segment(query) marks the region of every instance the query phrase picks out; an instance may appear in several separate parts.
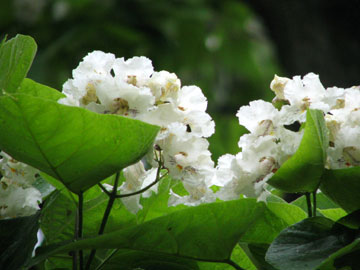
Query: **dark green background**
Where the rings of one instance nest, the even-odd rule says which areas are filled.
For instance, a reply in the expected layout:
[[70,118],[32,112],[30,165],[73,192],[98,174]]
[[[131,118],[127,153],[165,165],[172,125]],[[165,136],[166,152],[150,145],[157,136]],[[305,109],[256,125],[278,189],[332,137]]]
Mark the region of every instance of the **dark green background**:
[[17,33],[28,34],[34,37],[38,44],[38,53],[29,74],[30,78],[60,90],[64,82],[71,76],[71,72],[89,51],[100,50],[113,53],[118,57],[128,58],[137,55],[144,55],[152,59],[156,71],[165,70],[176,73],[184,85],[196,84],[201,87],[209,101],[209,112],[216,122],[216,133],[210,139],[211,149],[215,161],[219,155],[238,152],[237,142],[240,136],[245,130],[239,126],[235,114],[239,107],[255,99],[271,100],[273,95],[269,89],[269,85],[275,73],[284,76],[303,75],[311,71],[319,73],[325,86],[348,86],[360,84],[360,21],[359,17],[360,5],[358,0],[339,1],[311,0],[302,1],[290,0],[225,1],[185,0],[179,1],[161,0],[47,0],[2,0],[0,4],[0,36],[7,34],[11,38]]

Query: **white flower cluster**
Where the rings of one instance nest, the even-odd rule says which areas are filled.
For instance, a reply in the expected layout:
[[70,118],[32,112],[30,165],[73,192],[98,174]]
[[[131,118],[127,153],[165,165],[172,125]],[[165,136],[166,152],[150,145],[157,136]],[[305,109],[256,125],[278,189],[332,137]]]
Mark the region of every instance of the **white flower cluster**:
[[0,152],[0,172],[2,176],[0,180],[0,219],[13,218],[23,216],[28,216],[34,214],[39,208],[39,204],[41,201],[41,194],[37,189],[32,186],[36,179],[35,175],[36,175],[38,171],[32,167],[17,161],[4,152]]
[[237,114],[240,124],[246,127],[251,132],[240,137],[239,147],[243,150],[235,156],[227,155],[220,157],[216,171],[215,184],[222,187],[217,194],[219,198],[226,200],[238,198],[240,194],[261,199],[267,196],[266,182],[286,160],[294,154],[300,143],[303,134],[303,130],[291,131],[288,127],[296,122],[299,126],[306,121],[306,110],[309,108],[323,111],[329,133],[330,142],[327,152],[328,156],[326,167],[333,169],[360,165],[360,87],[354,87],[346,89],[334,87],[325,89],[321,83],[317,74],[309,73],[302,80],[298,75],[290,79],[276,76],[269,87],[275,92],[276,96],[272,103],[280,102],[284,105],[278,110],[271,103],[260,100],[250,102],[250,105],[241,107]]
[[[144,121],[148,123],[158,125],[161,129],[155,141],[155,151],[161,150],[163,156],[164,164],[173,178],[181,180],[190,195],[185,198],[173,194],[172,204],[186,202],[190,204],[197,203],[213,194],[208,187],[211,183],[214,171],[214,165],[208,148],[209,144],[206,138],[213,134],[215,125],[210,116],[206,113],[207,101],[200,88],[193,86],[181,86],[180,81],[175,74],[165,71],[155,72],[150,60],[145,57],[134,57],[125,61],[124,58],[115,58],[114,54],[95,51],[88,54],[73,72],[73,79],[69,79],[63,86],[63,93],[67,96],[58,103],[73,106],[79,106],[100,113],[116,114]],[[136,169],[130,167],[124,170],[126,181],[121,188],[123,194],[138,190],[143,185],[144,181],[149,182],[155,178],[155,173],[146,171],[138,163]],[[129,197],[122,202],[133,202],[126,205],[134,212],[141,208],[137,200],[136,204]],[[154,151],[149,156],[149,163],[155,168],[158,164],[154,160]],[[132,174],[136,175],[137,179],[134,183]]]

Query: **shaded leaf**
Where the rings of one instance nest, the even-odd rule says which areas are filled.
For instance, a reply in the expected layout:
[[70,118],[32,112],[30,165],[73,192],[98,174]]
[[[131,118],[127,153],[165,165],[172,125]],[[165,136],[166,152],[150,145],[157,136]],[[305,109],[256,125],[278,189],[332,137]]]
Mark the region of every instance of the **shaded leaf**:
[[37,233],[39,226],[38,222],[40,214],[39,212],[36,214],[31,216],[0,220],[0,265],[2,270],[9,270],[20,269],[31,256],[35,245],[37,242]]
[[354,240],[354,231],[340,224],[336,224],[332,221],[323,217],[312,217],[304,220],[282,231],[280,234],[270,246],[266,255],[266,260],[277,269],[282,270],[288,269],[297,270],[306,270],[315,269],[326,259],[333,253],[346,246]]
[[273,176],[269,179],[268,183],[281,190],[288,192],[312,192],[316,190],[320,183],[320,178],[324,170],[324,166],[326,159],[326,150],[328,146],[328,139],[327,130],[324,119],[323,112],[319,110],[308,109],[306,116],[306,124],[303,137],[299,147],[295,154],[281,166]]
[[320,188],[322,192],[339,205],[347,211],[350,212],[360,209],[360,198],[359,194],[360,186],[360,167],[353,167],[349,168],[332,170],[326,170],[322,177]]

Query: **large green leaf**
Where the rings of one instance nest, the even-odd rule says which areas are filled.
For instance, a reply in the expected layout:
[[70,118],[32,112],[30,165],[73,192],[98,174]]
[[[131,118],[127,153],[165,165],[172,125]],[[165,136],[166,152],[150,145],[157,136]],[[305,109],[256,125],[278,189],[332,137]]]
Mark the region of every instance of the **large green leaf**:
[[354,167],[350,168],[341,169],[333,170],[326,170],[322,177],[320,188],[322,192],[347,211],[350,212],[360,209],[360,198],[359,194],[360,186],[360,167]]
[[162,254],[156,255],[152,253],[142,251],[138,251],[122,249],[117,251],[113,257],[108,261],[102,269],[107,270],[116,270],[120,269],[125,270],[141,269],[150,270],[200,270],[195,260],[186,259]]
[[23,265],[31,256],[35,245],[37,241],[37,233],[39,226],[38,222],[40,214],[38,212],[37,214],[30,216],[11,219],[0,220],[0,265],[2,270],[7,270],[20,269]]
[[326,150],[329,144],[327,131],[324,119],[323,112],[319,110],[314,110],[308,109],[306,117],[306,124],[303,137],[299,147],[295,154],[280,167],[271,179],[269,179],[268,183],[281,190],[288,192],[313,192],[319,187],[321,176],[324,170],[324,166],[326,159]]
[[150,125],[143,122],[115,115],[107,115],[97,114],[81,108],[62,105],[52,100],[23,94],[0,96],[0,148],[16,159],[37,168],[62,182],[69,189],[75,193],[84,191],[95,184],[125,167],[137,161],[146,154],[154,139],[159,129],[157,126]]
[[112,249],[116,248],[150,252],[157,254],[163,254],[198,260],[216,262],[227,262],[237,241],[245,242],[262,243],[272,241],[279,232],[291,224],[303,219],[306,215],[302,210],[295,206],[279,203],[257,203],[255,199],[240,199],[240,200],[207,204],[181,210],[162,217],[153,219],[142,224],[92,238],[83,240],[57,247],[48,247],[35,259],[33,263],[41,260],[52,254],[61,253],[77,249]]
[[18,88],[20,84],[25,77],[31,65],[35,55],[37,48],[35,41],[30,36],[18,35],[16,37],[11,39],[0,46],[0,95],[2,95],[4,91],[10,93],[15,92]]
[[332,221],[323,217],[313,217],[302,221],[284,230],[280,234],[270,246],[266,255],[266,260],[276,268],[280,270],[307,270],[316,269],[326,259],[333,253],[339,250],[349,244],[354,240],[354,231],[340,224],[336,224]]
[[[60,192],[56,191],[43,209],[41,220],[41,228],[45,236],[45,242],[47,245],[59,242],[73,239],[75,224],[75,218],[77,206],[76,198],[70,198],[66,196],[68,190],[63,190]],[[83,233],[84,237],[90,237],[98,234],[99,229],[108,200],[108,196],[102,192],[98,186],[94,186],[86,191],[84,194],[84,199],[83,214],[84,218],[83,223]],[[136,217],[126,210],[121,201],[122,200],[115,200],[112,210],[107,223],[105,232],[109,232],[130,226],[136,224]],[[72,260],[70,254],[65,254],[61,257],[55,256],[48,258],[47,263],[50,267],[54,267],[54,265],[61,265],[62,261],[69,263],[71,265]],[[98,252],[97,255],[101,258],[106,257],[106,254],[102,254]]]

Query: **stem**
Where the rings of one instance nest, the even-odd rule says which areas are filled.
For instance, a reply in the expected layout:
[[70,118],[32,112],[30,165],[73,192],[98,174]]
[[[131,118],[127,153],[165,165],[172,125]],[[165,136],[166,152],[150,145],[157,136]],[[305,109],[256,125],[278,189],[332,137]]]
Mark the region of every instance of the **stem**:
[[[102,235],[105,229],[106,224],[112,208],[113,204],[115,200],[120,176],[120,172],[117,172],[116,174],[113,188],[109,196],[109,200],[103,216],[102,223],[101,223],[99,231],[98,230],[98,235]],[[91,263],[94,258],[96,253],[96,249],[92,249],[87,262],[86,267],[85,269],[88,270],[90,269]]]
[[225,262],[230,265],[237,270],[245,270],[233,261],[230,259]]
[[102,191],[108,195],[109,196],[111,196],[111,193],[100,183],[98,183],[98,185],[102,190]]
[[[83,215],[83,194],[82,192],[78,194],[78,202],[77,209],[75,217],[75,222],[74,237],[75,241],[82,237],[82,233]],[[72,262],[73,268],[73,270],[77,270],[78,266],[77,262],[79,261],[80,270],[84,269],[83,268],[83,253],[81,249],[79,252],[75,251],[72,251],[73,263]]]
[[77,270],[77,266],[78,256],[77,257],[78,253],[76,251],[72,251],[72,262],[73,270]]
[[105,264],[108,260],[110,260],[113,255],[115,255],[115,253],[120,249],[114,249],[103,261],[99,264],[95,270],[100,270]]
[[157,159],[158,163],[158,166],[155,181],[150,184],[147,186],[137,191],[131,193],[123,194],[116,195],[116,198],[122,198],[131,196],[136,195],[142,193],[150,188],[157,183],[168,174],[166,172],[164,175],[160,176],[161,170],[163,166],[162,165],[162,161],[161,154],[159,159]]
[[[83,234],[83,205],[84,201],[83,198],[83,194],[81,191],[78,196],[78,217],[78,238],[82,238]],[[83,250],[79,250],[79,269],[82,270],[83,270]]]
[[316,215],[316,209],[317,207],[316,202],[317,204],[316,199],[316,189],[313,193],[313,214],[314,218]]
[[131,196],[136,195],[142,193],[150,188],[157,183],[165,176],[166,176],[166,174],[160,177],[156,177],[156,180],[147,186],[135,192],[124,194],[122,194],[116,195],[116,198],[122,198]]
[[305,193],[307,203],[308,213],[308,217],[312,217],[311,201],[310,194],[311,193],[306,192],[308,193]]

